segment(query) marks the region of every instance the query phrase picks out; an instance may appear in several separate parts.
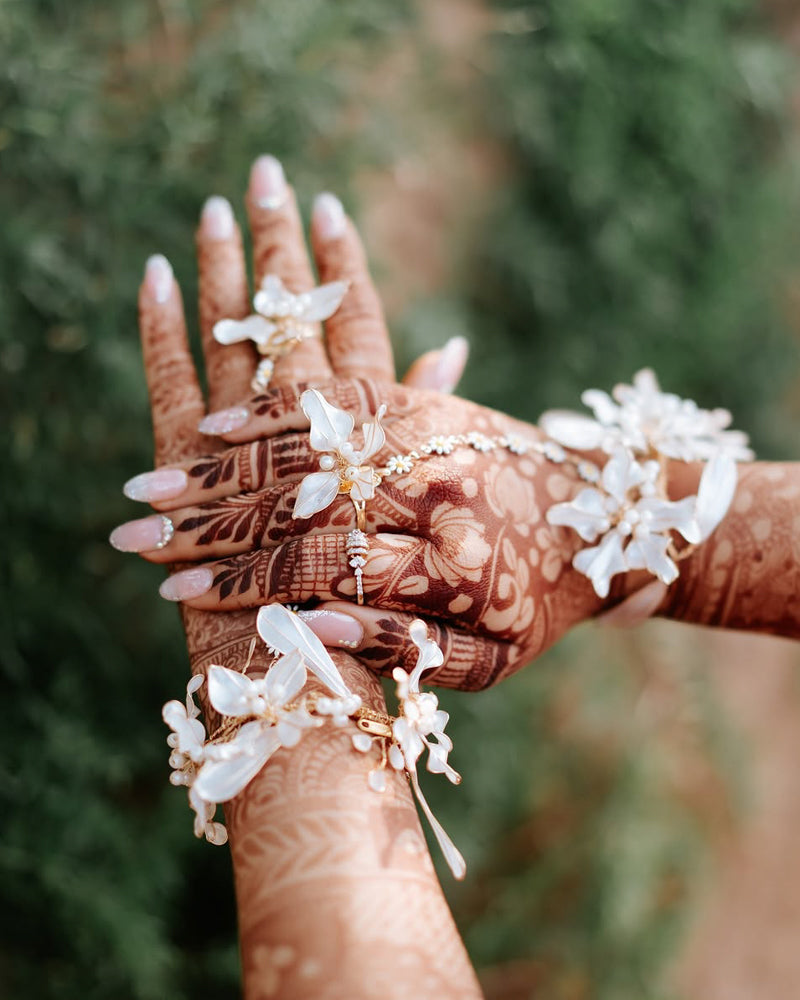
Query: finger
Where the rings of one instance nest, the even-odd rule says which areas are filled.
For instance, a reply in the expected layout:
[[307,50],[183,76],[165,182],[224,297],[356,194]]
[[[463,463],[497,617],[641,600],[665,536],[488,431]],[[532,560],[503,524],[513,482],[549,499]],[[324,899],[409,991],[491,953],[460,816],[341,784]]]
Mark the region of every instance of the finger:
[[205,203],[196,237],[199,274],[199,317],[209,394],[209,408],[215,410],[240,402],[251,394],[250,384],[257,361],[255,351],[250,343],[223,345],[214,340],[213,328],[220,319],[241,319],[250,312],[244,254],[240,232],[228,200],[213,196]]
[[326,322],[327,346],[333,369],[339,376],[371,377],[379,381],[394,382],[395,376],[392,349],[380,299],[370,277],[363,246],[353,223],[347,217],[340,201],[330,193],[318,195],[315,203],[311,226],[312,244],[321,282],[343,280],[349,282],[350,287],[340,307]]
[[[140,553],[148,560],[156,563],[205,561],[267,547],[274,547],[289,539],[309,534],[350,532],[357,526],[355,508],[346,498],[340,498],[325,509],[309,517],[293,517],[301,478],[254,492],[240,493],[197,505],[182,506],[169,512],[129,521],[115,528],[109,542],[120,551]],[[367,524],[370,531],[413,531],[416,527],[416,517],[402,505],[389,498],[376,497],[367,514]]]
[[188,343],[181,296],[169,262],[160,254],[149,259],[139,294],[139,323],[146,379],[150,398],[157,465],[178,461],[208,445],[206,440],[198,433],[197,424],[206,409]]
[[411,366],[402,381],[404,385],[418,389],[428,389],[447,394],[452,393],[463,375],[466,366],[469,350],[468,342],[462,337],[453,337],[441,349],[427,352],[419,357]]
[[[343,534],[318,534],[289,541],[274,550],[263,550],[225,559],[174,575],[162,585],[160,596],[206,610],[228,610],[245,607],[256,607],[266,599],[283,603],[355,599],[356,585],[347,550],[347,536]],[[363,585],[366,603],[394,610],[433,615],[447,607],[454,623],[472,629],[481,618],[486,591],[479,580],[473,583],[458,571],[460,551],[439,549],[433,542],[400,534],[378,533],[370,536],[363,571]]]
[[234,447],[217,454],[207,455],[167,468],[141,473],[124,484],[123,493],[130,499],[151,504],[157,511],[166,512],[236,494],[254,492],[287,481],[295,482],[316,468],[307,434],[287,434],[269,439],[260,439],[251,443]]
[[[389,674],[398,662],[415,662],[419,652],[409,636],[409,626],[415,618],[413,614],[355,605],[348,602],[328,602],[310,610],[301,610],[297,614],[328,647],[347,649],[366,665],[382,674]],[[433,619],[427,619],[428,636],[438,644],[444,655],[444,666],[424,674],[423,683],[467,690],[483,690],[508,676],[522,664],[519,647],[507,641],[491,639],[449,626]]]
[[[204,434],[218,436],[231,443],[251,441],[258,437],[266,437],[292,430],[308,430],[309,422],[300,405],[300,395],[309,386],[307,381],[295,383],[282,382],[269,388],[244,406],[236,407],[210,414],[200,422],[199,428]],[[352,413],[357,422],[371,419],[387,396],[386,387],[365,379],[337,379],[336,381],[314,382],[314,388],[320,390],[330,404]],[[392,416],[412,410],[413,402],[411,396],[392,392]]]
[[157,563],[192,562],[216,559],[267,547],[274,547],[289,539],[309,534],[352,531],[356,526],[355,510],[351,503],[336,504],[328,510],[311,518],[297,519],[291,517],[299,488],[294,482],[255,493],[247,493],[173,511],[169,515],[158,514],[127,522],[115,528],[110,537],[110,544],[121,551],[139,553],[149,561]]
[[[247,206],[253,244],[255,284],[258,288],[267,274],[278,275],[291,292],[297,293],[311,289],[314,285],[314,279],[307,251],[303,229],[293,190],[286,182],[282,166],[273,156],[263,156],[255,161],[251,170],[247,201]],[[331,377],[332,371],[321,338],[315,337],[301,342],[287,355],[276,362],[272,381],[279,382],[302,379],[312,382]]]

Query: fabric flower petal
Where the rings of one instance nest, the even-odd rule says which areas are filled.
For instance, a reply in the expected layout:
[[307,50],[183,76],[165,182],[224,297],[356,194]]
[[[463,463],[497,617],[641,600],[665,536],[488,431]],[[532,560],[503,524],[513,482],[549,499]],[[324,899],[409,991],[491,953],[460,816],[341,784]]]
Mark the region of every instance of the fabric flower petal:
[[586,488],[577,494],[572,501],[552,505],[546,512],[546,520],[553,525],[573,528],[584,541],[591,542],[609,529],[610,523],[606,506],[606,498],[598,489]]
[[664,584],[669,585],[679,576],[678,565],[665,553],[671,541],[668,536],[650,534],[631,540],[625,551],[625,555],[629,569],[645,569],[660,579]]
[[272,335],[278,329],[274,323],[260,315],[252,315],[241,320],[223,319],[215,324],[213,330],[214,339],[220,344],[229,345],[249,340],[262,345],[268,344]]
[[195,781],[192,790],[199,797],[210,802],[225,802],[236,796],[259,772],[267,761],[280,746],[280,741],[274,727],[263,727],[260,736],[252,742],[249,751],[239,754],[228,760],[210,761],[204,764]]
[[542,414],[539,419],[539,425],[544,434],[566,447],[581,451],[599,448],[607,432],[601,423],[584,415],[570,411],[562,410],[550,410]]
[[329,506],[338,494],[340,480],[338,474],[334,471],[327,472],[311,473],[305,476],[301,483],[292,513],[294,519],[310,517]]
[[209,700],[216,711],[230,717],[238,717],[251,714],[258,696],[251,679],[239,671],[235,671],[218,665],[213,665],[209,668],[208,677],[208,686]]
[[257,630],[266,645],[277,650],[284,655],[296,649],[301,652],[306,665],[334,694],[340,697],[352,698],[353,694],[347,686],[328,652],[320,640],[299,617],[280,604],[271,604],[260,608],[257,618]]
[[363,423],[362,427],[364,443],[360,453],[359,462],[365,463],[385,445],[385,433],[381,424],[381,420],[385,414],[387,407],[383,403],[376,413],[374,421]]
[[318,451],[335,451],[348,440],[353,431],[355,424],[354,417],[349,413],[331,405],[318,390],[308,389],[300,397],[301,408],[311,422],[310,437],[311,447]]
[[598,596],[604,598],[608,596],[610,585],[610,580],[613,576],[626,571],[627,566],[619,534],[615,531],[605,535],[598,546],[581,550],[574,556],[573,563],[575,569],[587,576],[591,581]]
[[336,312],[349,288],[349,283],[345,281],[337,281],[324,284],[303,295],[300,317],[303,321],[314,322],[326,320]]
[[702,474],[698,490],[695,517],[699,531],[699,542],[707,539],[728,511],[734,495],[738,477],[736,465],[732,457],[724,453],[718,453],[706,465]]
[[264,677],[265,693],[270,704],[275,707],[283,707],[289,703],[300,693],[307,679],[307,673],[302,654],[298,648],[281,657],[269,670]]

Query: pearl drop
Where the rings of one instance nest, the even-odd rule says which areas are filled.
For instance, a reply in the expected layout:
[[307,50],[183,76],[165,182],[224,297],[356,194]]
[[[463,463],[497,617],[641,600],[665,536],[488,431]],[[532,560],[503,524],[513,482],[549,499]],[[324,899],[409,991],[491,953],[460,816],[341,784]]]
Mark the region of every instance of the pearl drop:
[[329,471],[333,469],[335,462],[333,456],[327,455],[323,455],[319,460],[319,464],[320,468],[324,471]]

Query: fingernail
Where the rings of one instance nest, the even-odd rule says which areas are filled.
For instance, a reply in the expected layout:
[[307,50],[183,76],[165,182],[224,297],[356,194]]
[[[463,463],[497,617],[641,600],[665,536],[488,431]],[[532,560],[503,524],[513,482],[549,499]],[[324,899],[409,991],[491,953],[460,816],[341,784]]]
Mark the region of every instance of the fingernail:
[[334,195],[326,192],[318,195],[315,200],[313,211],[313,223],[319,237],[325,240],[340,238],[344,234],[346,226],[346,215],[341,201]]
[[452,393],[461,377],[465,367],[469,350],[469,343],[464,337],[456,336],[447,341],[440,353],[436,366],[435,375],[438,391],[447,394]]
[[162,304],[166,303],[171,294],[173,282],[173,272],[170,264],[166,258],[159,253],[150,257],[146,262],[145,275],[145,285],[155,299],[157,303]]
[[144,552],[164,548],[171,540],[174,534],[174,525],[170,518],[164,515],[155,515],[145,518],[131,521],[119,526],[113,530],[109,538],[110,544],[119,551],[126,552]]
[[212,435],[225,434],[245,426],[250,419],[250,411],[243,407],[234,407],[209,414],[198,423],[198,430],[202,433]]
[[188,486],[188,475],[181,469],[161,469],[140,474],[127,481],[123,487],[123,492],[126,497],[135,501],[152,502],[172,499],[182,494]]
[[203,235],[213,240],[226,240],[233,236],[235,225],[233,211],[231,205],[223,196],[211,196],[205,203],[201,213],[200,228]]
[[160,596],[166,600],[175,602],[189,600],[203,595],[211,589],[214,578],[213,572],[207,568],[195,568],[176,573],[164,580],[159,589]]
[[360,645],[364,637],[364,628],[358,620],[346,614],[322,609],[318,610],[301,610],[296,613],[303,620],[325,645],[355,649]]
[[287,190],[285,176],[281,163],[274,157],[270,155],[265,155],[258,158],[254,163],[251,169],[249,190],[250,196],[260,208],[275,210],[285,202]]

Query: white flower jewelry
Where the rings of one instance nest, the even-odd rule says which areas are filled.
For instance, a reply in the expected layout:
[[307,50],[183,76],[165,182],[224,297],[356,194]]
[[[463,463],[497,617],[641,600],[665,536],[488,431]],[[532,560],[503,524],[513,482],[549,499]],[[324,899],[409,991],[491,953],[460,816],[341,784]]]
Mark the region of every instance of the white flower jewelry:
[[[424,750],[428,749],[428,771],[445,774],[456,785],[461,779],[446,760],[453,742],[443,733],[449,716],[439,709],[436,695],[419,690],[421,672],[443,664],[443,655],[436,643],[428,639],[425,624],[417,619],[410,626],[410,636],[419,650],[417,663],[410,675],[399,667],[394,670],[400,707],[397,718],[363,708],[361,698],[349,689],[322,642],[295,614],[278,604],[260,608],[257,620],[257,633],[278,658],[264,676],[253,680],[244,673],[212,664],[207,674],[208,700],[224,721],[208,739],[193,698],[205,679],[199,674],[188,682],[186,705],[174,700],[164,706],[162,716],[172,730],[167,741],[170,747],[171,783],[188,787],[190,804],[195,813],[194,834],[218,845],[227,841],[225,826],[213,820],[218,804],[229,801],[244,789],[280,747],[295,747],[307,729],[323,725],[328,718],[336,726],[354,725],[353,748],[366,754],[377,744],[381,762],[369,772],[368,784],[376,793],[387,790],[386,765],[406,774],[456,879],[465,877],[465,861],[432,813],[419,786],[415,764]],[[329,690],[330,696],[303,693],[307,679],[307,667]]]
[[225,345],[252,340],[263,357],[259,364],[252,382],[253,391],[262,391],[268,386],[276,360],[290,352],[297,344],[316,335],[315,324],[331,317],[340,306],[349,286],[346,281],[335,281],[296,295],[288,291],[279,277],[271,274],[265,277],[253,301],[255,313],[242,320],[224,319],[215,324],[213,334],[216,341]]
[[738,431],[726,430],[732,418],[728,410],[703,410],[692,400],[683,399],[674,394],[661,392],[656,377],[650,369],[643,369],[634,376],[633,385],[619,384],[612,391],[613,398],[602,390],[588,389],[581,395],[582,402],[594,411],[595,419],[570,411],[548,411],[541,416],[539,425],[547,436],[565,446],[579,451],[599,448],[610,454],[619,443],[639,454],[655,453],[683,461],[708,460],[721,451],[738,461],[749,461],[755,457],[749,448],[747,435]]
[[[573,500],[550,507],[545,516],[550,524],[571,527],[585,541],[597,544],[576,553],[572,565],[590,579],[598,596],[607,597],[613,576],[635,569],[646,569],[661,581],[661,590],[654,590],[647,606],[651,610],[658,606],[657,596],[679,576],[678,563],[692,548],[677,552],[672,532],[678,533],[693,547],[709,537],[729,509],[737,482],[736,460],[752,459],[746,434],[726,429],[732,418],[726,410],[704,411],[692,401],[661,392],[653,373],[647,368],[636,374],[633,386],[619,385],[613,391],[614,400],[601,390],[586,390],[581,399],[594,410],[595,419],[567,411],[550,411],[541,416],[540,426],[558,445],[578,450],[601,449],[611,456],[601,471],[584,460],[576,462],[580,476],[596,486],[582,490]],[[688,461],[706,460],[697,494],[672,503],[666,495],[666,458]]]
[[352,415],[329,404],[318,390],[308,389],[300,397],[301,406],[310,422],[310,446],[316,451],[323,453],[319,460],[321,472],[308,474],[302,481],[292,516],[296,518],[306,518],[328,507],[339,493],[348,495],[356,510],[358,527],[363,531],[365,527],[365,502],[372,498],[381,478],[368,462],[385,444],[385,434],[380,422],[386,411],[385,404],[380,407],[373,421],[362,424],[363,444],[358,451],[350,440],[356,423]]

